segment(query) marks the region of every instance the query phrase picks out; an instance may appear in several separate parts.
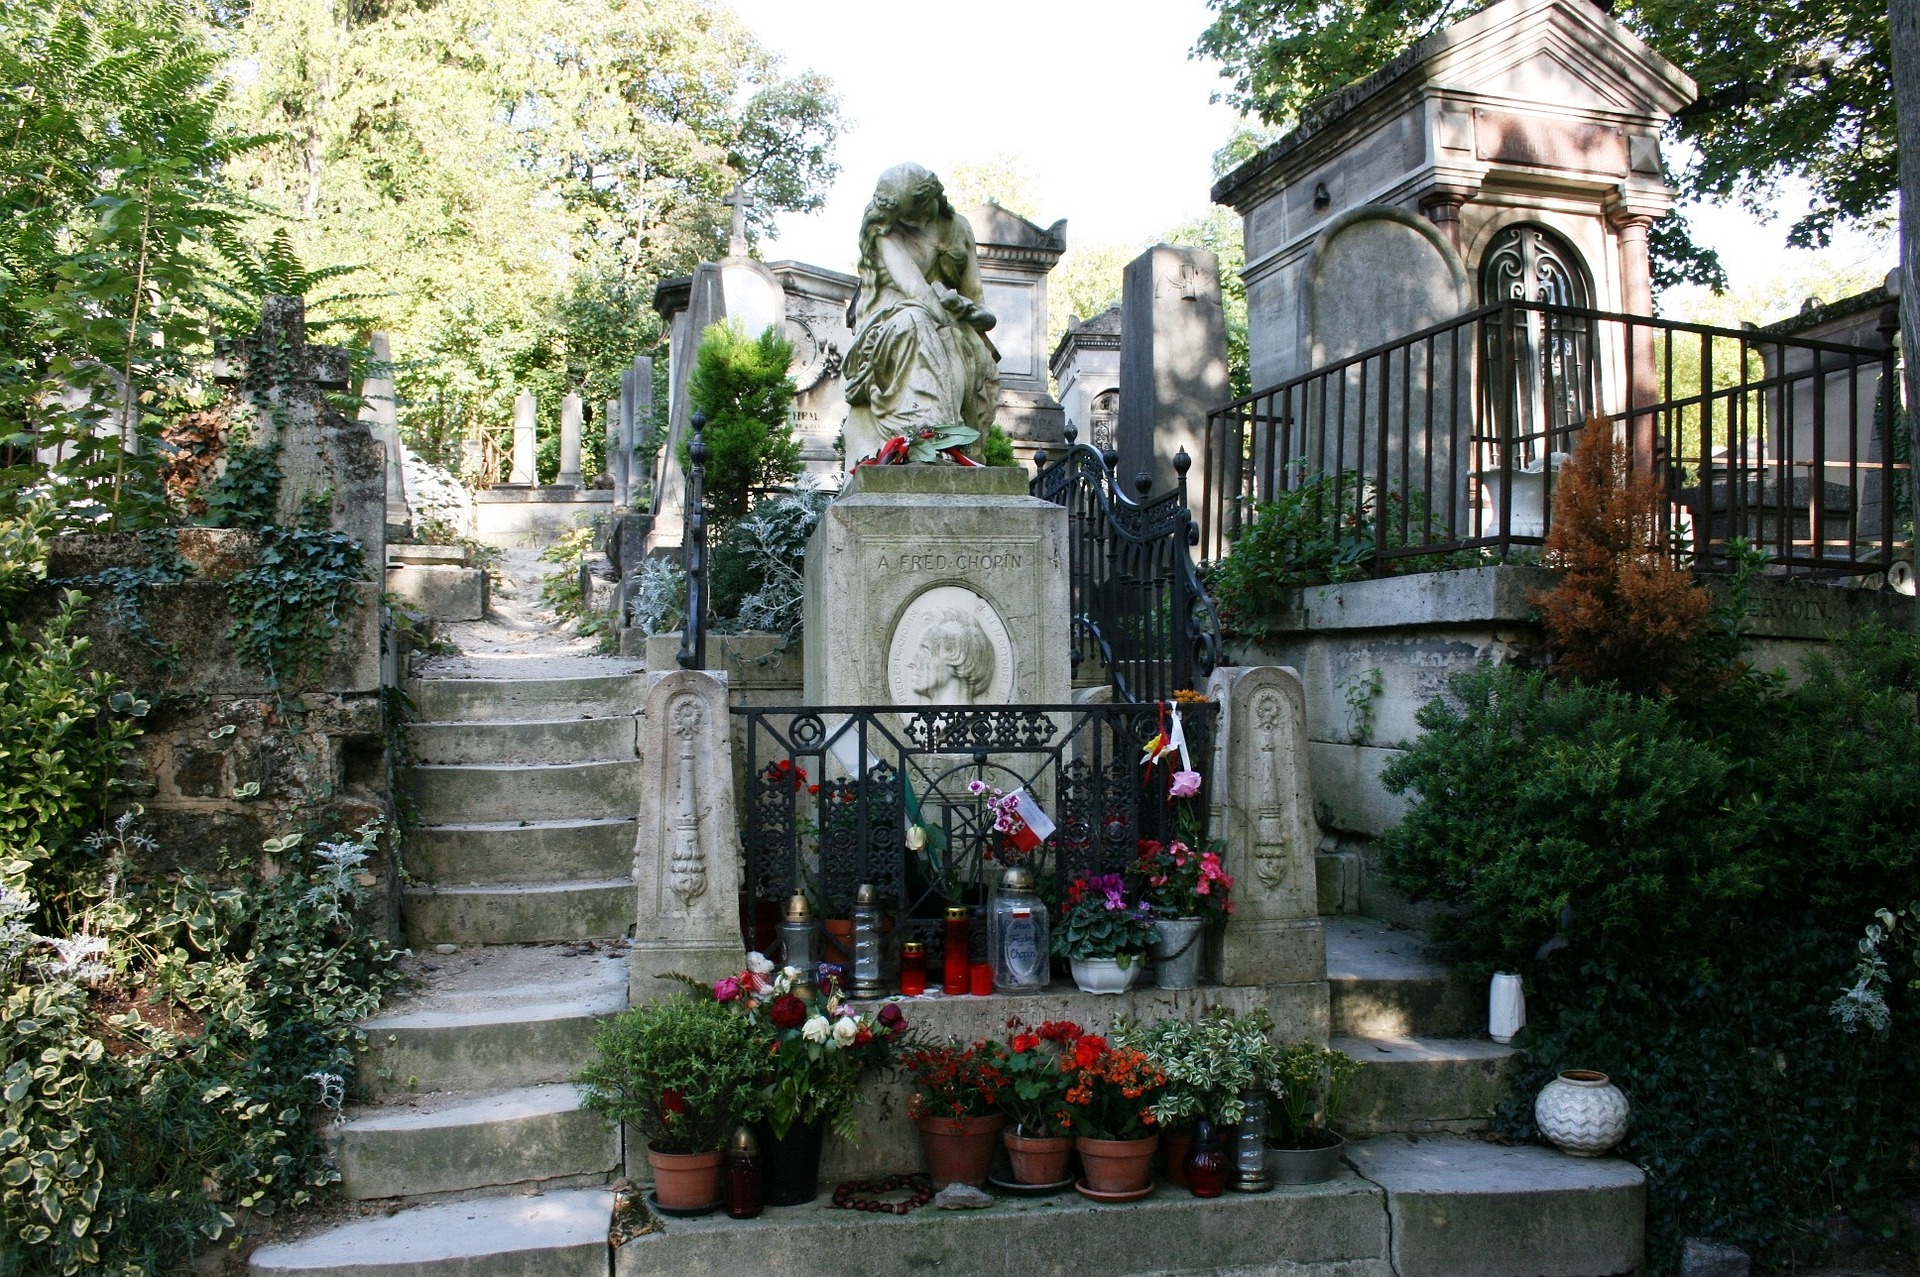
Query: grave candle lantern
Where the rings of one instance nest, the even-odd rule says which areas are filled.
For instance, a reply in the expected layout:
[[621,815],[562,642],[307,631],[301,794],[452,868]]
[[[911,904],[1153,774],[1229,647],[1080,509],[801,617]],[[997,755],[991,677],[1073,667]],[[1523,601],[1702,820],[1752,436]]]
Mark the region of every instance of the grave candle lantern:
[[914,997],[925,993],[927,980],[925,949],[923,942],[908,941],[903,944],[900,977],[900,991],[903,996]]
[[853,980],[851,992],[854,997],[862,999],[879,998],[884,992],[881,982],[881,918],[876,888],[871,884],[860,884],[852,914],[853,932]]
[[969,957],[968,912],[966,906],[949,906],[946,911],[944,930],[943,993],[948,996],[967,995],[969,988]]
[[796,890],[788,903],[784,919],[778,926],[785,964],[800,970],[804,981],[811,983],[820,957],[816,941],[818,929],[814,916],[803,892]]

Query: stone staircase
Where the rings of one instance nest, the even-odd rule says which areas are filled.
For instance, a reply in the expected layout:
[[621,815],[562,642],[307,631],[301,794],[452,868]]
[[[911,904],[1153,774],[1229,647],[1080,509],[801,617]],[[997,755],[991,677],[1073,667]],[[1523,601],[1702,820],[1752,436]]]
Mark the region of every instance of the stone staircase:
[[568,1078],[588,1060],[594,1025],[627,1005],[627,936],[635,910],[632,864],[640,769],[635,714],[645,676],[622,661],[570,677],[542,677],[553,662],[491,660],[485,677],[425,677],[412,688],[417,720],[409,730],[416,821],[406,850],[402,916],[418,988],[363,1024],[367,1039],[357,1072],[360,1097],[330,1132],[350,1219],[303,1238],[262,1247],[250,1258],[253,1273],[339,1277],[608,1273],[612,1193],[605,1187],[623,1165],[620,1131],[583,1108]]

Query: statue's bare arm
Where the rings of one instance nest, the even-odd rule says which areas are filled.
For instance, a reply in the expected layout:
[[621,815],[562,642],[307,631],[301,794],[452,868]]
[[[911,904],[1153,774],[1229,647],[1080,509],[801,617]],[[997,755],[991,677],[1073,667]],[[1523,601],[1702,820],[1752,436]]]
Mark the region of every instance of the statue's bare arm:
[[894,283],[902,292],[915,299],[937,307],[939,303],[938,294],[909,250],[899,237],[890,233],[879,237],[878,246],[881,260]]

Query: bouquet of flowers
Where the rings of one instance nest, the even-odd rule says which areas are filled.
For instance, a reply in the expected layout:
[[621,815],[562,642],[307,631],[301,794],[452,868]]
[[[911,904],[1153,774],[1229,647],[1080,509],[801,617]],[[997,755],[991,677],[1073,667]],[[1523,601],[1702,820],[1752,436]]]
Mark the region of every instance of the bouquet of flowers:
[[1361,1062],[1336,1049],[1307,1040],[1281,1053],[1276,1074],[1268,1079],[1278,1102],[1268,1108],[1268,1143],[1279,1148],[1310,1149],[1326,1147],[1338,1142],[1332,1127],[1341,1114],[1353,1080],[1363,1066]]
[[1141,840],[1132,873],[1141,883],[1141,900],[1155,916],[1165,918],[1202,917],[1215,922],[1232,913],[1230,895],[1236,880],[1225,872],[1215,850],[1197,850],[1178,840],[1163,844],[1156,840]]
[[1048,1021],[1033,1029],[1015,1020],[1008,1023],[1014,1033],[1001,1066],[1008,1084],[1001,1101],[1002,1109],[1015,1125],[1015,1133],[1033,1140],[1067,1135],[1072,1125],[1072,1114],[1066,1103],[1073,1048],[1086,1035],[1079,1024],[1069,1021]]
[[933,1117],[953,1119],[989,1116],[999,1111],[1010,1084],[1003,1068],[1004,1051],[999,1043],[982,1039],[963,1047],[958,1041],[914,1048],[905,1053],[901,1063],[913,1077],[916,1089],[909,1101],[910,1118]]
[[810,1125],[824,1120],[839,1136],[852,1139],[856,1129],[853,1114],[863,1071],[887,1065],[892,1048],[907,1026],[898,1005],[886,1003],[875,1016],[859,1016],[831,983],[821,987],[801,982],[798,968],[779,968],[758,952],[749,954],[746,970],[713,984],[712,998],[754,1021],[769,1042],[768,1072],[761,1088],[765,1116],[776,1138],[785,1138],[795,1123]]
[[1124,877],[1116,873],[1074,880],[1067,889],[1059,925],[1052,931],[1051,946],[1055,955],[1073,959],[1112,958],[1125,968],[1134,956],[1147,952],[1152,938],[1151,914],[1144,905],[1127,902]]
[[1167,1077],[1140,1048],[1111,1045],[1105,1037],[1085,1033],[1074,1042],[1071,1053],[1062,1059],[1070,1077],[1065,1099],[1076,1134],[1082,1137],[1109,1140],[1143,1139],[1154,1132],[1159,1120],[1154,1109]]

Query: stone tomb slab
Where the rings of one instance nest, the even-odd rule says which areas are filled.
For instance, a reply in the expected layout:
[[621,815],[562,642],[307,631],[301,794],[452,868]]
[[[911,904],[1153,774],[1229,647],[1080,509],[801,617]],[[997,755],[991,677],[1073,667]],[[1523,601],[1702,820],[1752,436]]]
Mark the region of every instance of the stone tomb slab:
[[806,555],[805,697],[814,705],[970,705],[1066,703],[1070,697],[1067,515],[1064,508],[1028,495],[1025,471],[1017,467],[971,468],[909,465],[857,469],[820,521]]

